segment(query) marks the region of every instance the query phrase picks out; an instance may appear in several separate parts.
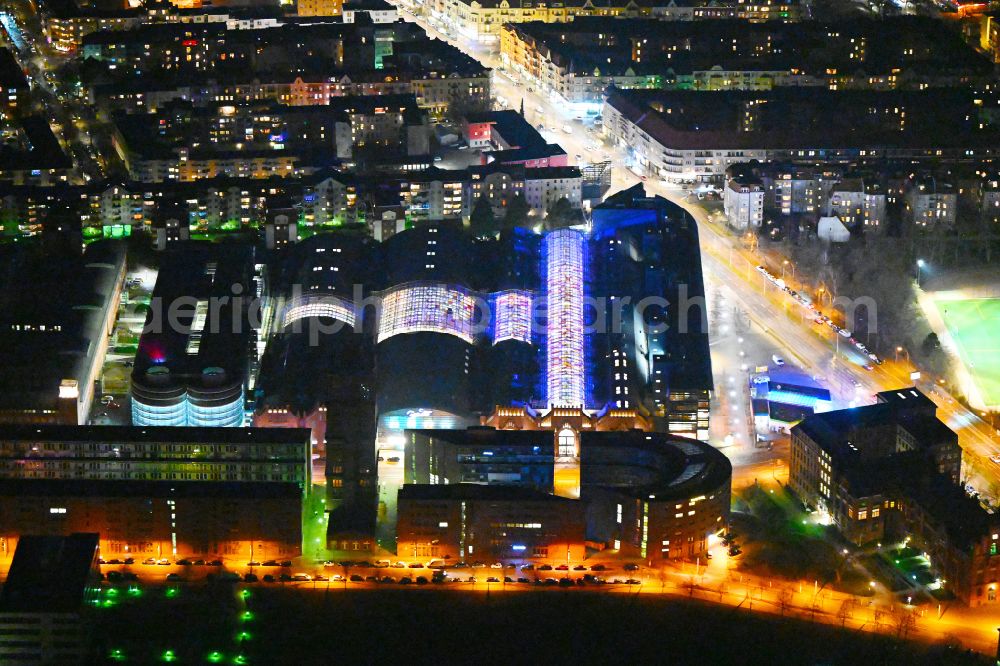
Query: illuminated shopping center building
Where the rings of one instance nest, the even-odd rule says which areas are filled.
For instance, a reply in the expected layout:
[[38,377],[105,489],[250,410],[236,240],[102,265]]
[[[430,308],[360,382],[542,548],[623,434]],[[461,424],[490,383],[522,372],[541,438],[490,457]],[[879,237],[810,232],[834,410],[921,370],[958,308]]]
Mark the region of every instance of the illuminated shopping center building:
[[[290,249],[283,273],[293,277],[282,284],[275,330],[263,365],[256,419],[280,420],[280,410],[299,400],[293,411],[306,413],[329,401],[329,386],[368,376],[364,392],[377,408],[377,449],[402,451],[404,429],[462,429],[493,413],[497,406],[521,406],[537,413],[566,407],[596,414],[612,410],[632,410],[658,431],[707,440],[711,378],[697,228],[687,212],[659,197],[647,197],[640,186],[614,196],[595,210],[591,229],[562,228],[539,234],[517,228],[492,239],[474,239],[459,223],[433,222],[411,227],[380,244],[346,231],[317,236]],[[335,381],[318,382],[322,376],[335,376]],[[308,374],[289,369],[310,367]]]

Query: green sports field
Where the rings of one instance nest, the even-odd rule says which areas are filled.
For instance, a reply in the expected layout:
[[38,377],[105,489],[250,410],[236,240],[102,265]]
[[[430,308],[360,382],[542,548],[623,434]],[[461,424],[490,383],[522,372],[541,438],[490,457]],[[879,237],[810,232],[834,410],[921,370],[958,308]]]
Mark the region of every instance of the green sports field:
[[968,299],[939,298],[934,300],[938,310],[958,348],[961,359],[971,375],[987,405],[994,406],[1000,404],[1000,299],[990,298]]

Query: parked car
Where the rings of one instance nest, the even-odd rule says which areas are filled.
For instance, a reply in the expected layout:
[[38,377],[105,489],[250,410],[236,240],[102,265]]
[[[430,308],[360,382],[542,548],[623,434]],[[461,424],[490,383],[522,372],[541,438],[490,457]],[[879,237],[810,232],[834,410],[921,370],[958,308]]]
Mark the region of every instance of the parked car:
[[307,582],[312,580],[312,578],[309,574],[303,573],[296,573],[292,576],[292,580],[296,582]]
[[[252,573],[246,573],[244,576],[244,582],[249,583],[256,583],[259,579],[257,575]],[[176,575],[175,573],[170,575]],[[169,580],[169,575],[168,578]]]
[[262,579],[266,583],[272,583],[276,582],[275,576],[271,574],[265,574]]

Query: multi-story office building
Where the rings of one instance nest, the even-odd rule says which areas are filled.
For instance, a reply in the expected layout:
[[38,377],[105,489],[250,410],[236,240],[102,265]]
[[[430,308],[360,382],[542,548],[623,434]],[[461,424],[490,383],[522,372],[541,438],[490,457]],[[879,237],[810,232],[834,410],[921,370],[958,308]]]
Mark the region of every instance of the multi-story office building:
[[535,559],[567,563],[581,561],[585,555],[583,507],[580,502],[525,487],[500,487],[477,484],[462,483],[453,485],[404,485],[399,492],[399,517],[397,527],[397,555],[408,558],[447,558],[453,561],[490,562],[509,560]]
[[99,533],[101,552],[107,557],[204,557],[219,559],[295,557],[301,550],[302,497],[310,487],[309,438],[307,429],[288,429],[20,426],[7,429],[0,443],[0,536],[5,543],[14,544],[20,535],[40,531],[61,535],[84,531]]
[[0,296],[0,364],[4,368],[0,396],[0,423],[58,423],[72,425],[84,423],[88,417],[118,311],[126,268],[124,248],[112,241],[93,242],[81,256],[79,241],[50,243],[42,235],[25,242],[5,245],[0,251],[3,276]]
[[[264,278],[256,271],[252,248],[245,245],[221,245],[191,242],[180,243],[165,257],[159,273],[133,367],[131,387],[132,424],[138,426],[242,426],[245,421],[247,391],[253,390],[257,357],[257,331],[251,319],[251,306],[259,293],[257,284]],[[256,308],[253,314],[259,318],[262,308]]]
[[942,578],[963,601],[972,605],[995,602],[1000,581],[1000,536],[1000,521],[980,507],[975,499],[966,496],[960,483],[961,453],[956,434],[935,416],[936,404],[914,387],[879,393],[877,404],[812,415],[793,428],[789,484],[804,502],[826,512],[845,537],[858,544],[908,537],[925,550]]
[[154,481],[82,480],[26,480],[0,479],[0,504],[8,518],[0,519],[0,534],[9,543],[16,543],[19,535],[40,531],[52,534],[65,534],[83,530],[100,534],[100,550],[104,558],[198,558],[227,560],[238,566],[250,561],[296,558],[302,551],[302,491],[297,484],[266,481],[247,483],[216,481],[177,483]]
[[408,484],[455,484],[466,483],[489,484],[508,484],[528,486],[544,492],[552,492],[554,480],[553,472],[556,453],[551,430],[496,430],[492,428],[471,428],[464,430],[407,430],[404,462],[404,481]]
[[[471,533],[482,539],[481,531],[467,532],[463,501],[485,496],[520,519],[504,534],[490,534],[494,549],[480,557],[572,561],[580,555],[523,541],[552,529],[545,520],[536,520],[538,502],[559,496],[562,502],[545,505],[577,512],[581,523],[586,516],[586,540],[652,562],[660,560],[705,558],[713,536],[727,528],[730,499],[731,465],[726,457],[707,444],[675,436],[621,428],[627,424],[641,427],[650,425],[631,410],[618,410],[594,419],[581,410],[557,408],[535,417],[522,410],[501,408],[488,420],[505,428],[538,427],[532,430],[477,428],[441,432],[407,431],[406,483],[399,492],[398,546],[401,556],[474,558],[482,548],[453,552]],[[556,495],[550,495],[553,474],[564,474],[575,466],[578,480],[574,488],[555,482]]]
[[109,426],[47,426],[14,425],[6,427],[0,441],[0,478],[31,480],[88,480],[251,483],[276,482],[294,484],[302,490],[307,489],[310,481],[308,437],[304,429],[133,427]]
[[641,184],[611,197],[593,210],[593,229],[587,252],[590,269],[591,294],[622,306],[608,307],[606,326],[589,336],[591,351],[588,359],[594,403],[635,410],[653,420],[656,429],[703,440],[708,438],[709,408],[713,387],[698,233],[694,220],[681,208],[659,197],[647,197]]

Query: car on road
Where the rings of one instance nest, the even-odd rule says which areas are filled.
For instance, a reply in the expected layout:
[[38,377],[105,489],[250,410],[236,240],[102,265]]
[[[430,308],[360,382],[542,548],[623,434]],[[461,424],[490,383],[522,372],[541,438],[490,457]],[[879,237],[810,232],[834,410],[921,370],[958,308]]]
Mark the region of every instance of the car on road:
[[571,126],[569,125],[563,125],[562,130],[564,133],[568,134],[572,134],[573,130]]
[[628,564],[627,564],[623,567],[625,571],[638,571],[640,567],[639,566],[639,565],[634,563],[630,563]]
[[637,585],[641,584],[639,580],[632,578],[628,578],[630,579],[626,579],[625,584],[630,585]]
[[1000,455],[991,455],[989,458],[991,462],[995,463],[996,464],[1000,464]]
[[775,365],[780,367],[785,365],[785,360],[781,356],[774,354],[776,355],[772,355],[772,361]]

